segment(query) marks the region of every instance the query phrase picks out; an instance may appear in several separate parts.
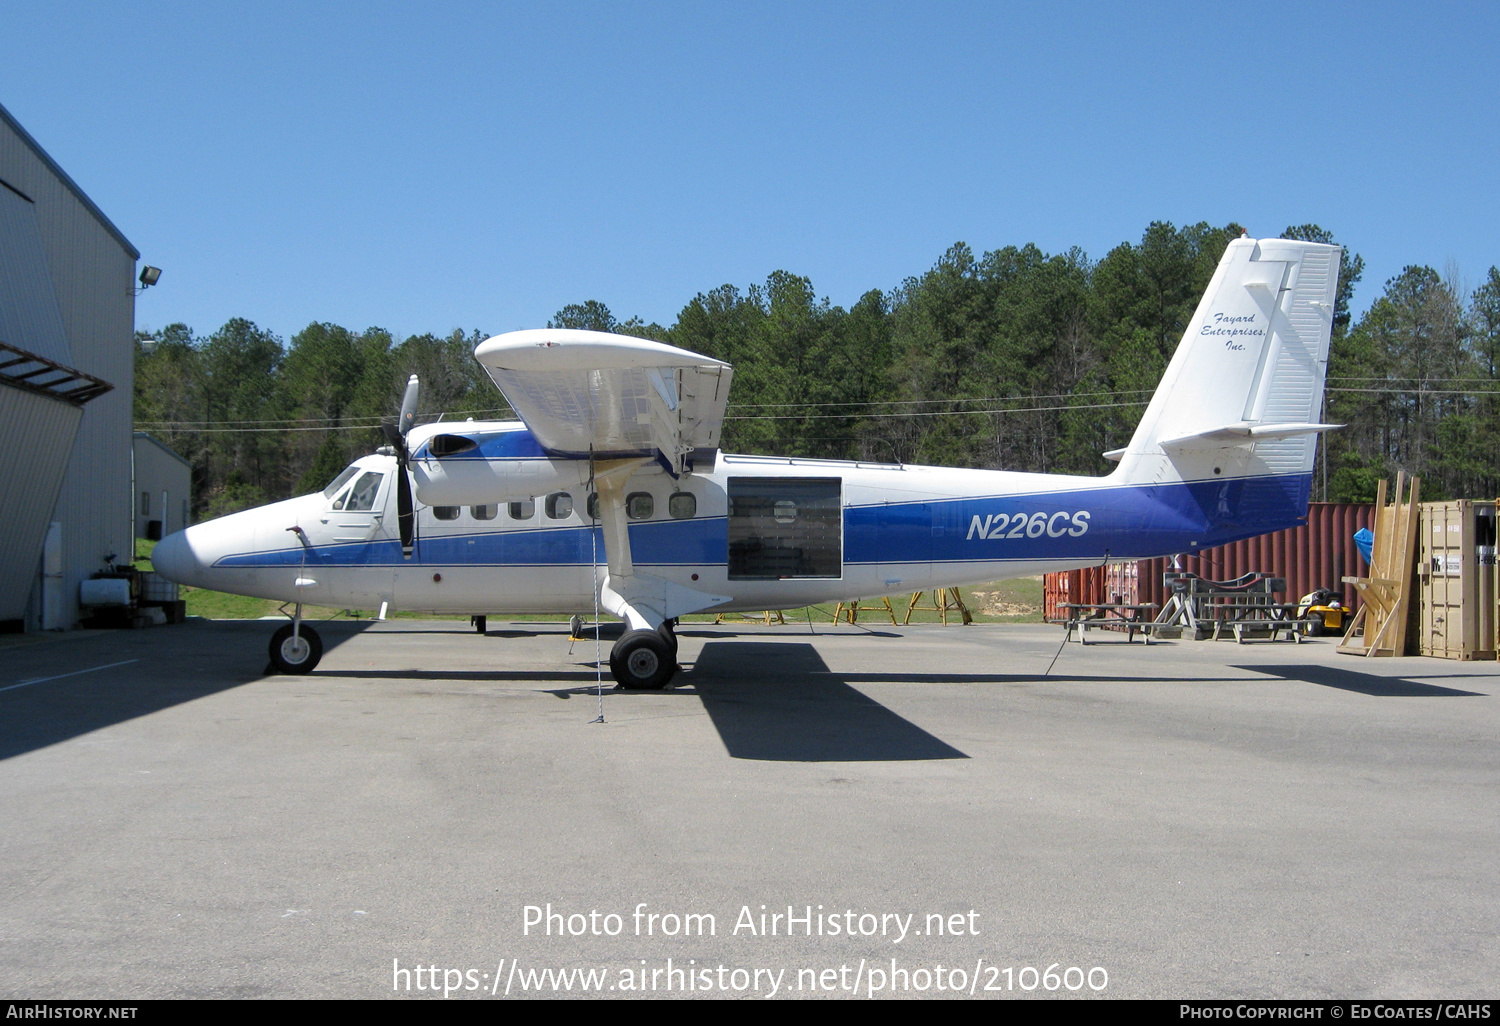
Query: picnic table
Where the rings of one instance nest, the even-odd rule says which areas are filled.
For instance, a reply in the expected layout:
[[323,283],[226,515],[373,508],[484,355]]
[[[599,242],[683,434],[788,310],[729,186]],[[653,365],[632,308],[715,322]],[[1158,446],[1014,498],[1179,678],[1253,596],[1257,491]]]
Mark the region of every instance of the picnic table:
[[1134,634],[1139,631],[1147,645],[1151,644],[1152,616],[1158,605],[1154,603],[1135,603],[1110,602],[1106,603],[1059,603],[1058,608],[1068,611],[1068,617],[1064,622],[1068,631],[1064,641],[1071,641],[1074,629],[1078,630],[1080,644],[1087,644],[1086,632],[1090,627],[1115,630],[1123,629],[1127,634],[1127,643],[1133,642]]
[[1289,633],[1295,643],[1300,643],[1308,620],[1297,616],[1298,603],[1253,600],[1246,596],[1237,596],[1234,601],[1214,603],[1210,608],[1210,618],[1199,621],[1202,626],[1212,625],[1212,640],[1220,640],[1223,630],[1231,631],[1237,643],[1245,643],[1247,636],[1264,632],[1273,642],[1279,632]]
[[1172,595],[1157,621],[1157,630],[1173,625],[1191,629],[1196,640],[1219,640],[1231,633],[1236,643],[1244,643],[1249,637],[1268,637],[1274,641],[1280,633],[1289,633],[1299,644],[1308,619],[1297,617],[1298,604],[1280,600],[1287,590],[1285,579],[1263,572],[1250,572],[1232,581],[1210,581],[1190,572],[1168,571],[1163,580]]

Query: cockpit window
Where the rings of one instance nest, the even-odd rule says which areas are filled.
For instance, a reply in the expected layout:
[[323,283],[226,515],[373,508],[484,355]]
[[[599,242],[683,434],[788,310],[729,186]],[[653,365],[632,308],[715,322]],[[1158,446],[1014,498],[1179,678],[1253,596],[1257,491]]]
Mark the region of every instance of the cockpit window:
[[368,511],[373,510],[377,496],[384,474],[371,471],[362,475],[351,489],[347,502],[344,507],[345,511]]
[[343,470],[323,491],[324,498],[331,498],[337,493],[339,489],[358,473],[360,468],[354,464]]

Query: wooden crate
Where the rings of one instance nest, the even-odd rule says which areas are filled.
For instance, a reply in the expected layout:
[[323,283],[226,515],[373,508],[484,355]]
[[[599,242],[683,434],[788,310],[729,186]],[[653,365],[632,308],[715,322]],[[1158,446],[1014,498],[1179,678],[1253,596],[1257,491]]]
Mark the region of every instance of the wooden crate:
[[1420,604],[1418,646],[1422,655],[1464,660],[1496,658],[1495,589],[1495,503],[1491,501],[1461,500],[1421,505],[1419,517],[1418,592]]

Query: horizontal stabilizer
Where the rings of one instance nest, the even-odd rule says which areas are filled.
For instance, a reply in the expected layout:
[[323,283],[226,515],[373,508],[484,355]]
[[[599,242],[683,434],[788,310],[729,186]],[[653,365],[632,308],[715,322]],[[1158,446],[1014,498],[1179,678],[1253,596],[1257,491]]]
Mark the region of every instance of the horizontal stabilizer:
[[[1341,429],[1343,425],[1311,423],[1255,424],[1242,423],[1223,426],[1194,434],[1159,440],[1162,449],[1169,452],[1174,449],[1211,449],[1226,448],[1258,441],[1297,437]],[[1122,455],[1123,450],[1115,450]]]

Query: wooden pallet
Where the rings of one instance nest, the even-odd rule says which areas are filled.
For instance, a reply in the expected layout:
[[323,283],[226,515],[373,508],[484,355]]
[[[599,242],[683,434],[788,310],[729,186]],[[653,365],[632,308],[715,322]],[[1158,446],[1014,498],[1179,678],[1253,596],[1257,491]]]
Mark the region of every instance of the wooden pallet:
[[1414,576],[1415,549],[1418,526],[1419,478],[1410,478],[1409,499],[1402,501],[1407,482],[1403,472],[1398,472],[1394,500],[1386,505],[1387,488],[1384,479],[1378,485],[1373,528],[1374,540],[1369,577],[1344,577],[1342,581],[1353,585],[1361,598],[1362,604],[1338,648],[1339,653],[1370,657],[1405,656],[1408,612]]

